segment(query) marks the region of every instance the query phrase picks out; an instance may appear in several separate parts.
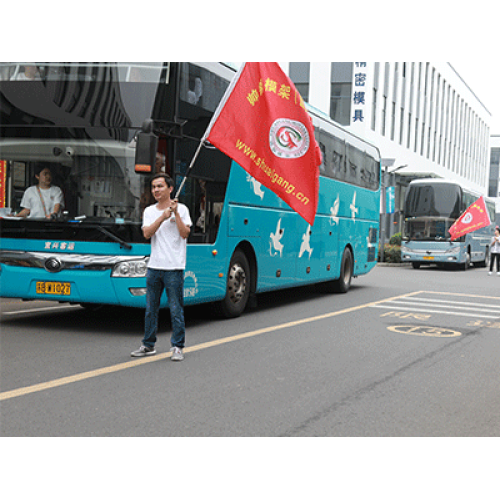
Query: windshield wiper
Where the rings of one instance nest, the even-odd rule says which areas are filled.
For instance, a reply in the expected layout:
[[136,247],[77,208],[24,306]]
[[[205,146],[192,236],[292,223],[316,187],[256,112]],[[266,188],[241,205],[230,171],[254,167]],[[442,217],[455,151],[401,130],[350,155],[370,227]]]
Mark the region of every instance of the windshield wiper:
[[[83,227],[92,229],[96,229],[113,240],[119,243],[121,248],[125,248],[129,250],[132,249],[132,245],[101,226],[97,224],[91,224],[85,223]],[[82,223],[87,217],[84,215],[75,217],[71,222],[75,222]]]
[[125,248],[129,250],[132,249],[132,245],[114,234],[109,231],[101,226],[97,225],[87,226],[87,225],[84,227],[89,227],[97,229],[104,234],[115,241],[119,243],[121,248]]

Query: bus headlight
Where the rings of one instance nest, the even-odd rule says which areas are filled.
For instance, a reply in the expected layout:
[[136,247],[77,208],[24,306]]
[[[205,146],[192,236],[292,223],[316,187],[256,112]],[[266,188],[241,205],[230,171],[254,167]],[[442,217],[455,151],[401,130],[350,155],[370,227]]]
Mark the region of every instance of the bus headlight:
[[111,274],[111,277],[123,278],[124,277],[145,277],[147,272],[147,268],[148,258],[144,258],[139,260],[125,261],[118,263],[115,265]]

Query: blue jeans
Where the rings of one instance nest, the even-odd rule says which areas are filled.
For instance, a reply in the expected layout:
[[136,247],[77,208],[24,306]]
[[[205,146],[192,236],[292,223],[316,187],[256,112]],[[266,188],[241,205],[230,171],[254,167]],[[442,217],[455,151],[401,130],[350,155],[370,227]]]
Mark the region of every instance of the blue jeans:
[[183,292],[184,282],[184,270],[168,270],[148,269],[146,278],[147,286],[146,302],[145,325],[145,334],[142,343],[148,347],[154,347],[157,339],[158,321],[161,295],[164,289],[167,295],[171,318],[172,328],[171,343],[172,347],[184,348],[185,339],[184,300]]

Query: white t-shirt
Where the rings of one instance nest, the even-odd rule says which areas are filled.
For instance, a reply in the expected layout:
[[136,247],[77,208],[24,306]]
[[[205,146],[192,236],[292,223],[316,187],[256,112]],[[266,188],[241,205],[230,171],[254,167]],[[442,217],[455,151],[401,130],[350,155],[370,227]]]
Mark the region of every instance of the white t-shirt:
[[37,186],[30,186],[25,192],[21,201],[21,208],[28,208],[30,211],[29,218],[45,218],[46,216],[43,205],[40,198],[39,190],[43,198],[47,215],[49,215],[54,212],[55,204],[61,204],[61,210],[64,206],[62,190],[56,186],[52,186],[48,189],[42,189],[38,190]]
[[[170,270],[184,270],[186,265],[186,256],[187,240],[181,237],[174,218],[179,216],[186,226],[191,226],[192,224],[188,208],[184,205],[179,203],[177,208],[178,214],[174,214],[168,219],[163,222],[155,234],[151,237],[151,254],[148,267],[153,269]],[[157,205],[153,205],[146,208],[143,215],[143,222],[142,227],[150,226],[153,223],[162,215],[163,210],[158,210]]]
[[491,253],[500,253],[500,237],[496,237],[492,238],[492,243],[494,243],[491,250]]

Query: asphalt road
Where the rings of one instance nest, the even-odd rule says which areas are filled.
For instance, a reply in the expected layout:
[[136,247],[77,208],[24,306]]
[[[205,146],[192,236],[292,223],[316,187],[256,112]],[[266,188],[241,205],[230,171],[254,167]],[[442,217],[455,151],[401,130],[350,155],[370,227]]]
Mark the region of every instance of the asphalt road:
[[169,359],[170,325],[168,311],[162,312],[157,356],[144,359],[130,359],[130,352],[139,346],[143,327],[143,311],[107,308],[92,313],[79,307],[47,302],[22,302],[8,298],[1,301],[0,406],[0,436],[471,436],[500,436],[500,276],[489,277],[485,270],[451,271],[434,268],[378,267],[368,275],[355,280],[348,295],[329,295],[307,287],[259,296],[258,307],[233,320],[213,319],[208,306],[187,308],[187,347],[184,361],[176,364]]

